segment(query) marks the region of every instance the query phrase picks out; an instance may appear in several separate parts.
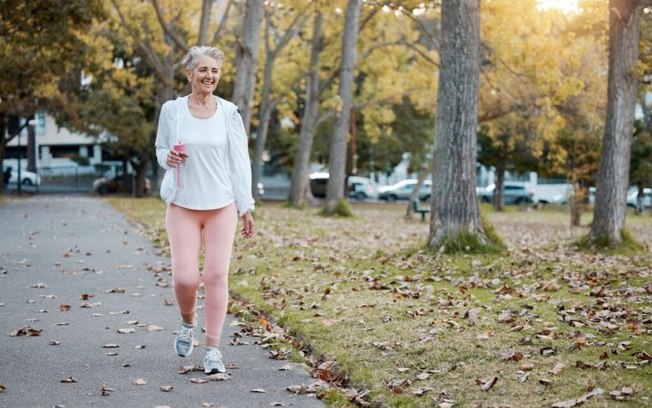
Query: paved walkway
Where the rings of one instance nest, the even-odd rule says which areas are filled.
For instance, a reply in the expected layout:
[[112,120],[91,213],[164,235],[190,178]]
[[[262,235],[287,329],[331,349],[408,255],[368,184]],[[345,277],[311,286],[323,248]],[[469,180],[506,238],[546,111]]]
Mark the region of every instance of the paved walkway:
[[176,307],[167,305],[173,298],[168,272],[159,272],[170,263],[138,230],[108,204],[99,199],[84,196],[66,197],[44,195],[0,202],[0,367],[0,407],[228,407],[324,407],[323,403],[311,395],[296,395],[286,390],[288,386],[314,384],[314,380],[298,365],[269,358],[269,352],[254,344],[260,339],[244,334],[232,315],[228,317],[223,334],[222,348],[229,379],[200,383],[207,378],[201,370],[180,374],[181,367],[202,365],[203,347],[184,359],[174,354],[172,345],[179,318]]

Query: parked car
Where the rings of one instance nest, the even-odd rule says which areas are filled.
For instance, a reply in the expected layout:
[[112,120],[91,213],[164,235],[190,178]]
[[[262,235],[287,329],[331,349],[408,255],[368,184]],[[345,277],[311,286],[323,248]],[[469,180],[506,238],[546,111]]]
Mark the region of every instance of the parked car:
[[[41,180],[40,176],[36,173],[27,170],[22,167],[20,171],[21,184],[27,186],[37,186],[41,184]],[[8,185],[16,185],[18,180],[18,170],[10,166],[3,166],[3,175],[10,174],[8,181]]]
[[[357,200],[374,199],[378,199],[379,191],[378,185],[372,180],[366,177],[356,176],[349,176],[347,179],[347,186],[346,191],[348,196]],[[326,197],[329,174],[324,172],[319,172],[310,174],[310,185],[311,191],[314,197],[322,198]]]
[[[528,182],[508,181],[504,181],[504,187],[503,198],[504,204],[525,204],[534,202],[535,191]],[[480,200],[488,203],[492,202],[496,186],[496,185],[492,183],[485,187],[480,187],[476,188],[477,195]]]
[[[637,204],[638,194],[638,187],[632,186],[628,189],[627,196],[627,206],[632,208],[636,208]],[[648,208],[652,207],[652,188],[644,188],[643,193],[643,208]],[[594,205],[595,201],[596,191],[596,187],[589,187],[589,203]]]
[[[380,187],[380,191],[379,198],[388,201],[406,200],[410,199],[411,195],[417,184],[417,179],[405,179],[393,185]],[[432,193],[432,184],[431,180],[425,180],[418,195],[419,200],[424,201],[430,200]]]
[[[638,201],[638,194],[639,192],[638,187],[631,187],[628,191],[627,198],[627,206],[629,207],[636,208]],[[648,208],[652,207],[652,188],[643,188],[643,200],[642,202],[643,208]]]
[[379,187],[376,182],[367,177],[355,176],[349,176],[347,180],[348,192],[349,197],[359,200],[374,199],[374,200],[378,199],[379,195]]

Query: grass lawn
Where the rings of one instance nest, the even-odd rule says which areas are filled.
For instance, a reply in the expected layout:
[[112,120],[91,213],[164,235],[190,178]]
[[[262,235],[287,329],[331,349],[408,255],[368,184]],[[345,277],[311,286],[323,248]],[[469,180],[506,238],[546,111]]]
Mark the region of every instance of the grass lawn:
[[[237,239],[230,278],[232,293],[272,317],[323,364],[313,375],[336,380],[352,389],[348,397],[365,394],[363,400],[383,407],[544,407],[548,406],[619,407],[652,407],[652,254],[631,257],[574,252],[567,244],[584,233],[586,228],[570,229],[569,216],[563,208],[495,213],[485,206],[481,209],[510,249],[493,256],[432,254],[424,250],[429,224],[403,220],[404,205],[380,204],[354,204],[355,218],[319,217],[319,209],[295,210],[276,204],[265,204],[255,212],[257,236],[251,240]],[[165,247],[164,204],[158,199],[113,199],[112,204],[144,225],[154,241]],[[638,239],[652,248],[652,217],[628,215],[628,230]],[[356,406],[340,392],[325,395],[330,406]],[[588,213],[583,222],[591,221]]]

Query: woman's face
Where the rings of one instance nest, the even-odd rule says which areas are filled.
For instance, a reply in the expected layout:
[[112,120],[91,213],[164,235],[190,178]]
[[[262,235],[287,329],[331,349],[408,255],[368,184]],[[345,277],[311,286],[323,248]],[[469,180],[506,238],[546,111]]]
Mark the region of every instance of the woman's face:
[[194,69],[187,71],[187,76],[192,88],[192,93],[208,94],[212,94],[215,90],[220,78],[221,67],[215,59],[205,55],[202,55],[197,58],[197,63]]

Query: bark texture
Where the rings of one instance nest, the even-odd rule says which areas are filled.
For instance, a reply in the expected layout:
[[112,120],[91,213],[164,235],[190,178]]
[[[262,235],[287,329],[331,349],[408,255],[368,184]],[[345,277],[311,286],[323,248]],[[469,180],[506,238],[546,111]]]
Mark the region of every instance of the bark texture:
[[641,19],[644,7],[652,3],[648,0],[609,0],[609,61],[607,115],[596,188],[596,195],[593,221],[589,237],[592,241],[598,238],[606,238],[612,246],[622,243],[622,231],[624,227],[626,210],[626,198],[629,182],[629,171],[638,80],[634,74],[634,66],[638,60]]
[[320,90],[319,76],[320,56],[324,44],[323,35],[323,13],[318,9],[315,13],[311,48],[310,63],[307,79],[305,103],[301,124],[298,147],[292,172],[290,190],[288,200],[291,207],[300,208],[305,204],[307,197],[311,197],[309,186],[309,165],[314,137],[319,120]]
[[344,190],[346,174],[347,140],[353,102],[354,73],[356,65],[356,48],[359,29],[362,0],[348,0],[342,44],[341,61],[339,76],[339,84],[338,93],[341,104],[336,114],[336,122],[330,145],[329,158],[329,174],[325,211],[328,215],[334,213],[340,200],[344,198]]
[[247,134],[249,133],[253,110],[254,101],[253,99],[256,80],[256,74],[261,33],[264,10],[264,0],[247,0],[242,35],[238,42],[238,47],[236,51],[236,77],[233,94],[232,101],[239,107]]
[[442,1],[441,30],[442,34],[441,61],[435,127],[435,135],[433,161],[433,197],[429,238],[428,240],[430,248],[441,248],[446,238],[453,238],[463,233],[475,235],[483,244],[487,241],[480,218],[475,188],[476,183],[477,130],[480,48],[480,7],[479,0]]

